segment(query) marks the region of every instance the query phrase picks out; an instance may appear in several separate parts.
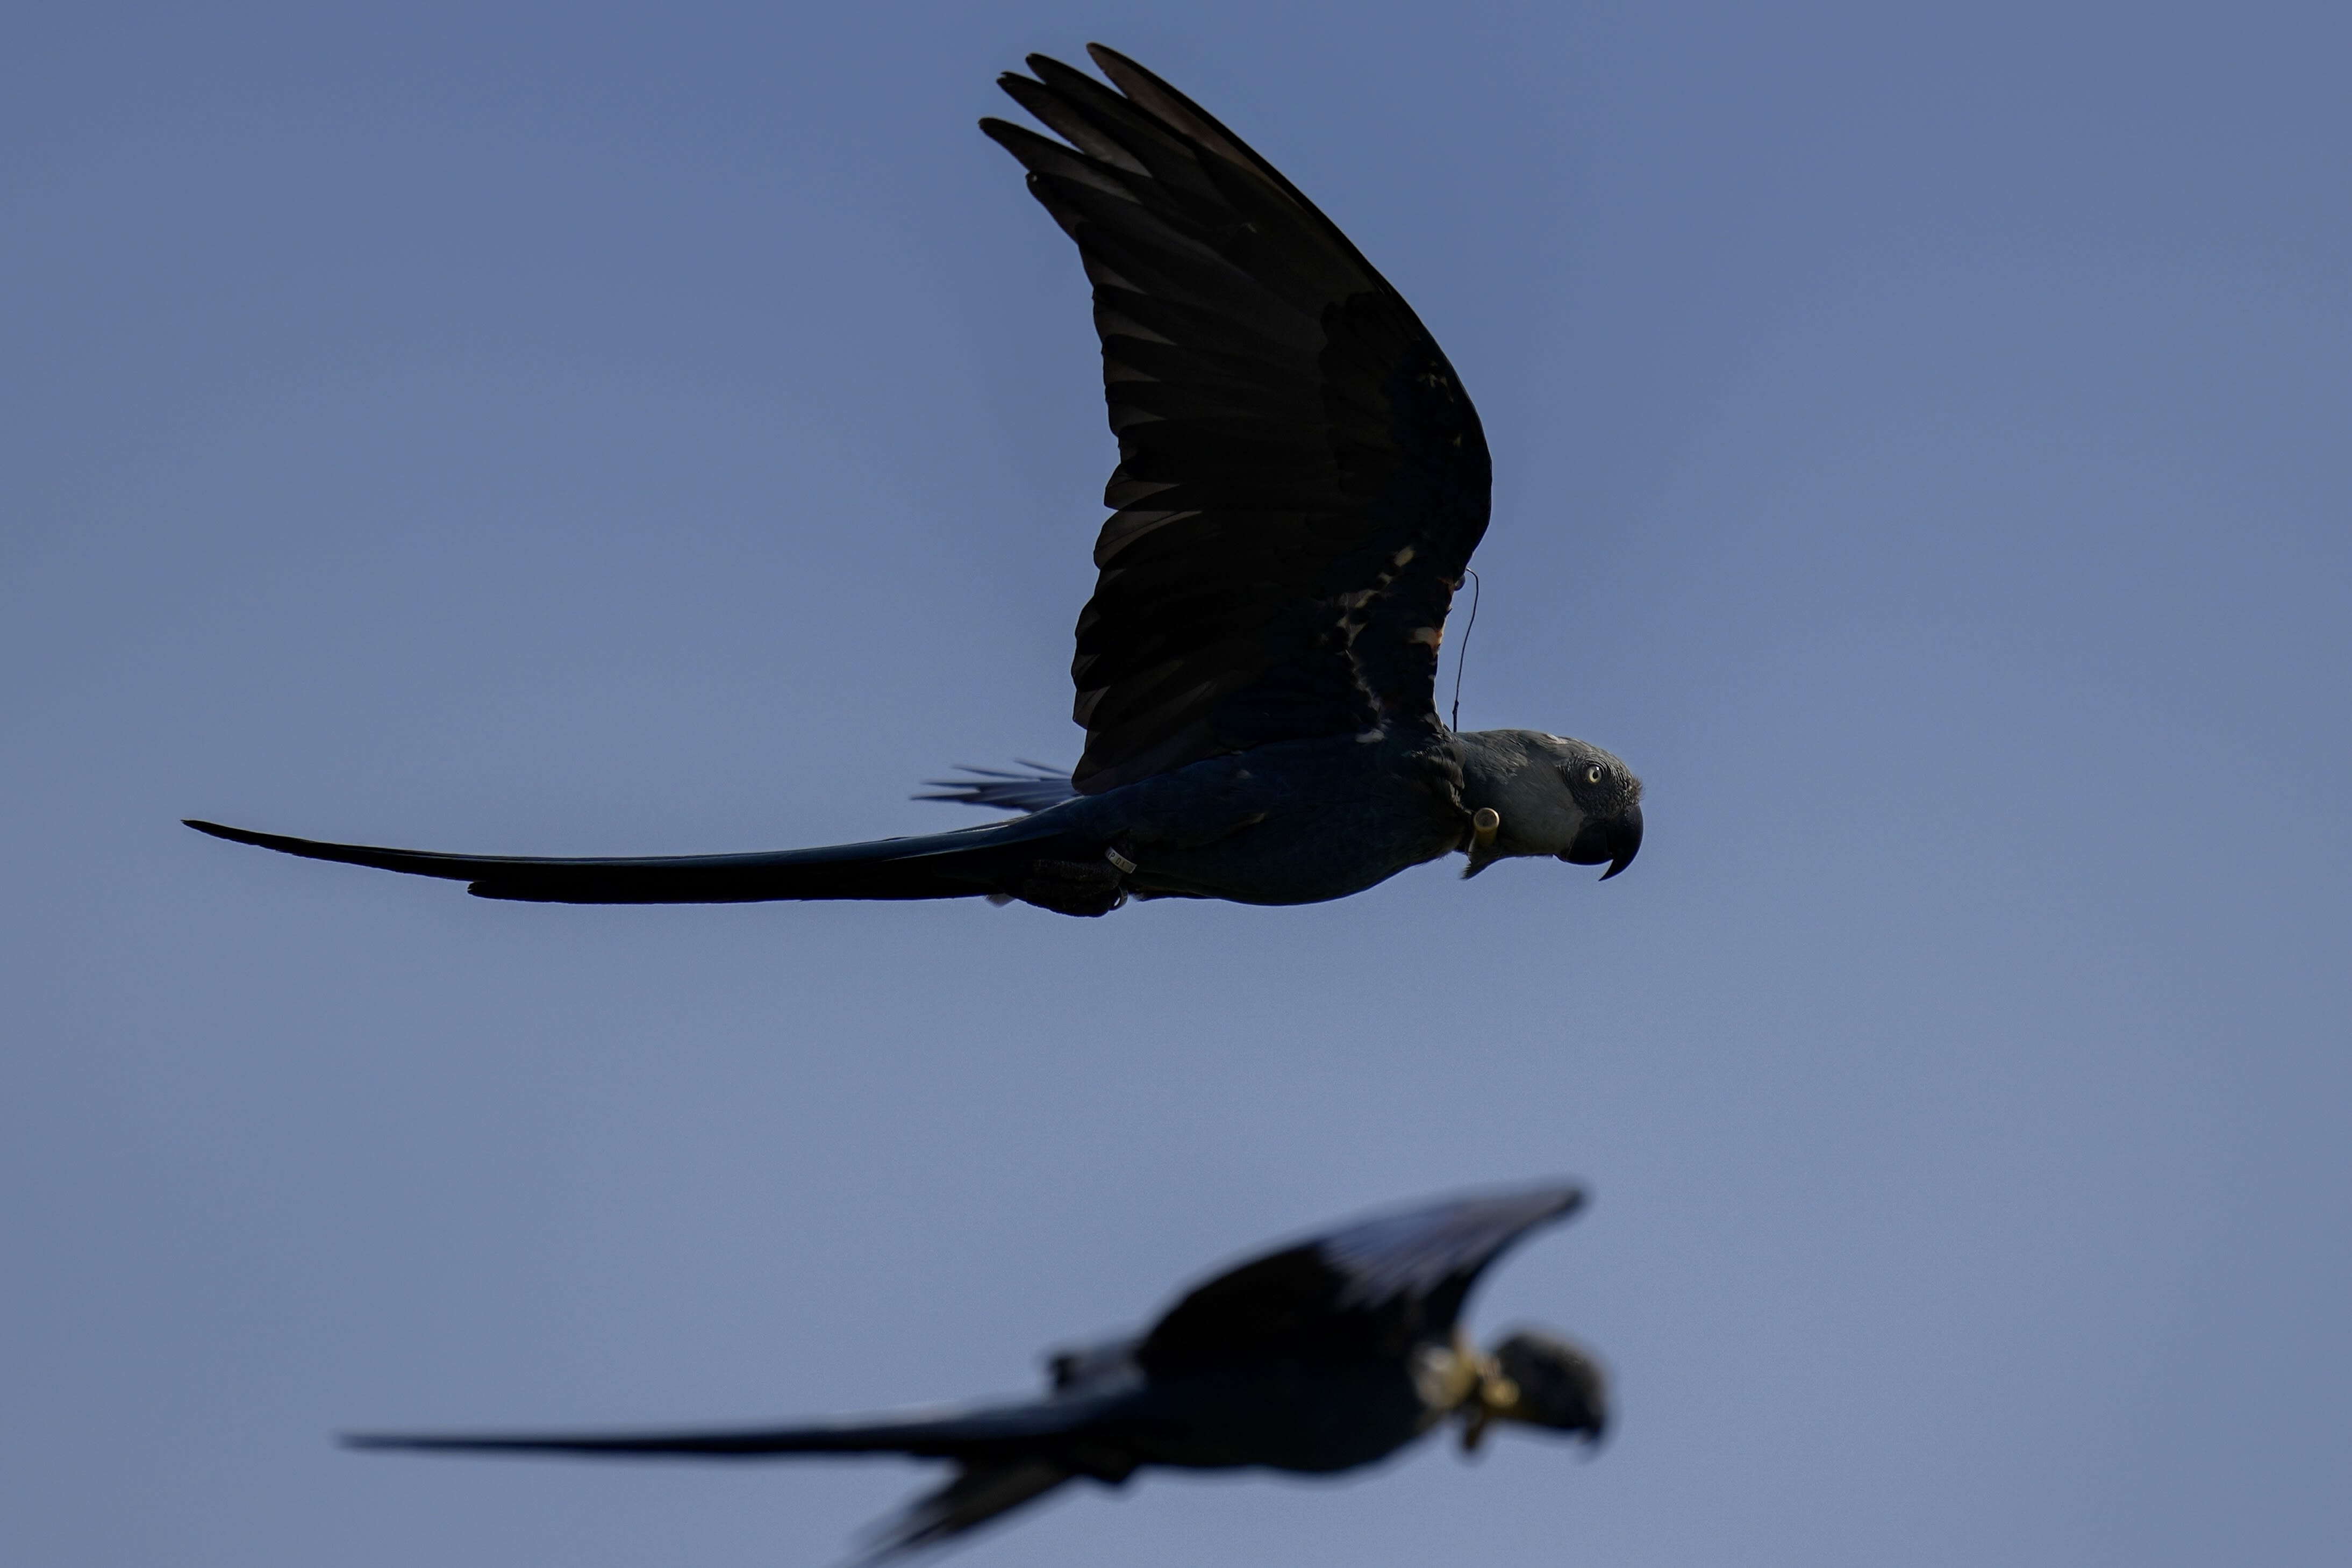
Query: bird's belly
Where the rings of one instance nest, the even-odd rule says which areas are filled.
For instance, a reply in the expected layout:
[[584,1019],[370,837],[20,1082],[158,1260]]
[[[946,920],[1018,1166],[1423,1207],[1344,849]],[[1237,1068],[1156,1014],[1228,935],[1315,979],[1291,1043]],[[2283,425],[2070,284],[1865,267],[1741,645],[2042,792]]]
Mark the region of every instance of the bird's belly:
[[1381,1460],[1420,1437],[1429,1425],[1429,1410],[1405,1380],[1386,1373],[1364,1377],[1310,1375],[1292,1377],[1256,1372],[1235,1380],[1184,1380],[1152,1401],[1150,1414],[1119,1437],[1122,1448],[1142,1463],[1185,1469],[1265,1468],[1300,1473],[1333,1473]]
[[1158,789],[1172,808],[1138,811],[1128,853],[1137,865],[1127,885],[1139,895],[1208,897],[1256,904],[1305,904],[1344,897],[1458,847],[1465,821],[1454,784],[1458,779],[1397,744],[1367,746],[1339,739],[1283,743],[1199,764],[1133,789]]

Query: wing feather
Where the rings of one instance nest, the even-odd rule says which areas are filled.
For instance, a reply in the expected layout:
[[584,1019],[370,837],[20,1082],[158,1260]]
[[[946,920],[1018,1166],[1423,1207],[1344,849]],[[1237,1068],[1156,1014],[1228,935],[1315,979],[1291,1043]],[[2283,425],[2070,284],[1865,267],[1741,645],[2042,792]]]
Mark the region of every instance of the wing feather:
[[1061,62],[1032,56],[1033,77],[1006,76],[1004,90],[1061,141],[992,119],[982,127],[1028,169],[1030,191],[1076,244],[1093,290],[1109,423],[1120,450],[1104,500],[1114,509],[1096,546],[1097,590],[1077,624],[1073,716],[1089,733],[1073,784],[1086,794],[1255,744],[1399,726],[1434,727],[1435,632],[1486,521],[1489,463],[1475,413],[1444,355],[1412,310],[1345,236],[1280,173],[1195,104],[1133,62],[1097,46],[1089,53],[1117,90]]
[[1135,1354],[1138,1363],[1155,1374],[1227,1360],[1277,1354],[1339,1354],[1369,1349],[1392,1354],[1413,1343],[1450,1333],[1470,1290],[1486,1269],[1532,1229],[1567,1218],[1585,1201],[1580,1188],[1561,1183],[1533,1188],[1444,1199],[1359,1220],[1246,1261],[1204,1282],[1181,1298],[1151,1329]]

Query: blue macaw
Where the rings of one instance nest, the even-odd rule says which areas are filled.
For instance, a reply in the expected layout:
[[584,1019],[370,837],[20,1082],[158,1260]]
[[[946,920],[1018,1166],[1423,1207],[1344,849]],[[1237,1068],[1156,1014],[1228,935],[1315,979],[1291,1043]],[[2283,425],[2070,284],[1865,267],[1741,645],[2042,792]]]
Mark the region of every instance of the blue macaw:
[[875,1531],[866,1563],[946,1542],[1078,1478],[1118,1486],[1144,1467],[1337,1473],[1378,1461],[1454,1419],[1468,1452],[1495,1423],[1531,1426],[1600,1442],[1609,1420],[1605,1375],[1589,1354],[1548,1333],[1521,1329],[1482,1353],[1458,1326],[1465,1297],[1486,1268],[1528,1232],[1572,1215],[1584,1200],[1579,1187],[1559,1185],[1444,1199],[1350,1223],[1255,1258],[1192,1288],[1143,1333],[1051,1354],[1048,1390],[1036,1397],[886,1412],[777,1427],[618,1434],[359,1435],[344,1439],[352,1448],[451,1452],[748,1459],[808,1455],[898,1454],[954,1462],[955,1475]]
[[1451,851],[1466,852],[1468,875],[1506,856],[1549,856],[1622,873],[1642,843],[1641,781],[1599,746],[1532,729],[1457,733],[1439,717],[1433,691],[1443,627],[1489,515],[1490,460],[1477,415],[1447,359],[1403,298],[1289,180],[1191,100],[1130,59],[1096,45],[1089,54],[1117,90],[1042,55],[1000,85],[1061,141],[992,118],[981,129],[1026,166],[1028,189],[1076,243],[1092,287],[1110,423],[1120,450],[1094,557],[1100,576],[1076,626],[1075,718],[1087,733],[1083,757],[1066,781],[1045,779],[1017,820],[958,831],[777,852],[631,859],[475,856],[328,842],[190,821],[211,835],[299,855],[466,882],[480,897],[558,903],[681,903],[985,896],[1094,916],[1135,897],[1187,896],[1277,905],[1341,898]]

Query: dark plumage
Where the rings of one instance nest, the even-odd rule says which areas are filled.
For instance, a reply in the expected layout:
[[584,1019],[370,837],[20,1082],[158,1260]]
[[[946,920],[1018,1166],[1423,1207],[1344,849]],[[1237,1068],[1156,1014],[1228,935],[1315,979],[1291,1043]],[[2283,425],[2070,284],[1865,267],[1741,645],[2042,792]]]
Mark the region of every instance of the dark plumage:
[[1018,765],[1027,772],[959,765],[958,771],[969,776],[963,779],[927,780],[933,792],[912,797],[918,800],[943,801],[1029,813],[1068,801],[1076,792],[1066,771],[1025,759]]
[[1069,781],[988,776],[945,797],[1032,811],[1022,821],[950,833],[775,853],[621,860],[467,856],[321,842],[191,821],[215,835],[300,855],[467,882],[479,896],[549,902],[646,903],[992,895],[1094,915],[1134,896],[1194,896],[1280,904],[1342,897],[1452,850],[1469,852],[1472,873],[1506,855],[1543,855],[1622,871],[1643,838],[1639,780],[1605,750],[1533,730],[1454,734],[1437,716],[1433,685],[1449,604],[1488,521],[1490,462],[1476,413],[1443,351],[1403,299],[1287,179],[1198,107],[1131,60],[1096,46],[1089,53],[1118,90],[1043,56],[1001,85],[1062,141],[992,119],[981,127],[1026,167],[1029,190],[1076,242],[1092,287],[1111,427],[1120,446],[1095,558],[1099,580],[1076,625],[1075,717],[1087,737]]
[[1446,1199],[1354,1222],[1251,1260],[1193,1287],[1141,1334],[1058,1353],[1048,1358],[1049,1389],[1034,1398],[889,1412],[767,1427],[607,1435],[361,1436],[345,1439],[355,1448],[447,1451],[748,1459],[801,1455],[893,1453],[953,1461],[956,1474],[876,1531],[867,1562],[945,1541],[1081,1477],[1117,1486],[1147,1466],[1202,1469],[1259,1468],[1322,1475],[1353,1469],[1385,1458],[1450,1419],[1460,1419],[1466,1450],[1495,1423],[1528,1424],[1599,1441],[1608,1423],[1604,1376],[1588,1354],[1554,1337],[1524,1330],[1481,1354],[1458,1327],[1465,1298],[1486,1269],[1528,1232],[1571,1215],[1584,1201],[1578,1187],[1554,1186]]

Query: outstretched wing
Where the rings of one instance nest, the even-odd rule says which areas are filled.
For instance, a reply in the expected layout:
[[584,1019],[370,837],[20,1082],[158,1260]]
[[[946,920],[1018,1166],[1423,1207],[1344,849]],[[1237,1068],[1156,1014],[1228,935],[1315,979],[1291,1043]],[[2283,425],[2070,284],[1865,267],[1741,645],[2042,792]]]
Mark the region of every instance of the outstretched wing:
[[1037,79],[1007,74],[1000,84],[1068,145],[994,119],[982,128],[1029,168],[1028,188],[1077,243],[1094,295],[1109,416],[1121,455],[1105,497],[1115,509],[1095,547],[1099,582],[1076,627],[1075,717],[1088,732],[1073,783],[1086,794],[1263,742],[1437,724],[1433,694],[1439,641],[1453,592],[1488,519],[1490,464],[1478,417],[1444,356],[1406,302],[1288,180],[1184,96],[1121,55],[1090,45],[1089,54],[1119,92],[1042,55],[1028,58]]
[[1137,1353],[1138,1362],[1155,1374],[1225,1360],[1280,1354],[1343,1354],[1368,1348],[1393,1354],[1420,1340],[1449,1333],[1471,1287],[1492,1262],[1532,1229],[1564,1219],[1581,1206],[1585,1195],[1573,1185],[1549,1185],[1514,1192],[1461,1197],[1366,1218],[1244,1263],[1191,1291],[1154,1325]]

